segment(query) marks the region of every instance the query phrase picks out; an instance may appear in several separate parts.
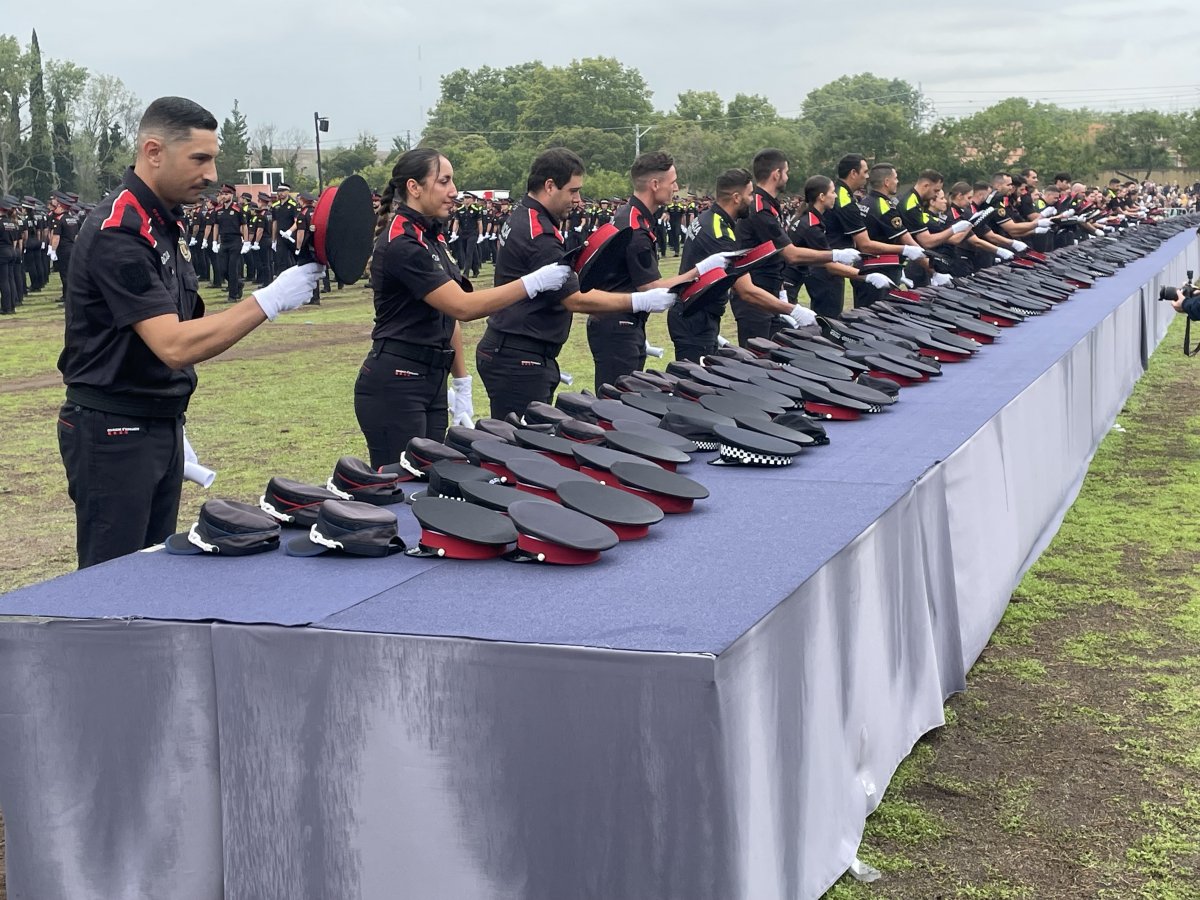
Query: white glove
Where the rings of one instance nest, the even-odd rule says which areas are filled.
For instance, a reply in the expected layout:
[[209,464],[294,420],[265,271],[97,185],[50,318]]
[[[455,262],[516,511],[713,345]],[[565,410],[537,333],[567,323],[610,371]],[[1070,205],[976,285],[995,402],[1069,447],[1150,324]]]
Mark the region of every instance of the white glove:
[[58,258],[56,251],[52,246],[47,246],[47,253],[48,257],[51,262],[56,262]]
[[280,236],[294,244],[295,242],[295,238],[292,230],[286,230],[281,232],[280,231]]
[[730,256],[736,255],[736,252],[720,252],[711,255],[698,262],[695,267],[699,275],[702,276],[718,268],[723,269],[727,261]]
[[665,352],[663,348],[653,346],[646,340],[644,347],[647,356],[651,356],[657,358],[661,358],[664,356]]
[[197,243],[197,239],[193,236],[192,236],[189,241],[189,246],[195,246]]
[[477,236],[477,244],[478,244],[482,243],[485,239],[486,235],[481,234]]
[[271,242],[271,250],[274,251],[277,249],[277,240],[273,239]]
[[932,287],[941,287],[950,284],[952,280],[950,275],[943,273],[936,273],[932,275],[930,283]]
[[582,232],[583,228],[582,224],[579,226],[575,226],[573,230],[578,233]]
[[274,320],[282,311],[298,308],[311,299],[314,290],[323,273],[323,267],[315,262],[288,268],[266,287],[257,289],[252,295],[269,320]]
[[1012,251],[1016,253],[1021,253],[1029,250],[1028,245],[1021,241],[1017,240],[1012,240],[1011,247]]
[[201,248],[202,246],[202,250],[208,248],[209,246],[209,242],[207,238],[205,238],[202,243]]
[[913,282],[906,276],[902,276],[900,280],[900,285],[904,288],[908,289],[912,289],[914,286]]
[[448,243],[451,244],[459,239],[459,234],[456,232],[450,236]]
[[259,251],[260,250],[260,246],[258,242],[256,241],[251,244],[251,249],[255,251]]
[[970,230],[972,226],[970,222],[964,219],[960,219],[953,224],[950,229],[952,233],[957,234]]
[[494,233],[488,235],[488,240],[494,241],[498,239],[498,235]]
[[1057,208],[1053,206],[1049,206],[1044,209],[1040,212],[1040,217],[1045,218],[1050,218],[1057,214]]
[[666,311],[675,303],[676,297],[670,290],[663,288],[656,288],[645,291],[632,293],[632,311],[640,313],[649,313]]
[[793,324],[792,327],[812,325],[816,323],[816,315],[809,309],[798,304],[794,304],[790,313],[784,318],[792,320]]
[[464,425],[468,427],[474,427],[474,416],[472,390],[472,378],[469,374],[462,377],[452,378],[452,387],[450,391],[450,410],[452,418],[451,425]]
[[214,241],[212,244],[212,249],[214,253],[219,253],[221,246],[220,242]]
[[1007,261],[1013,259],[1015,254],[1011,251],[1002,247],[998,247],[994,250],[996,257],[1003,261]]
[[207,489],[215,480],[216,472],[199,464],[197,455],[191,445],[184,429],[183,438],[184,462],[183,475],[185,479],[193,482]]
[[841,264],[849,266],[856,266],[861,259],[861,254],[856,249],[850,248],[845,249],[836,249],[832,250],[832,261]]
[[901,253],[903,257],[909,260],[918,260],[924,258],[926,255],[923,249],[915,245],[907,244],[903,244]]
[[294,252],[294,256],[299,256],[301,252],[301,248],[297,248]]
[[1051,230],[1051,224],[1049,220],[1043,220],[1038,221],[1035,230],[1035,234],[1041,235],[1047,233]]
[[542,267],[522,277],[521,281],[525,288],[528,297],[532,297],[541,292],[559,290],[572,273],[570,267],[560,264],[551,264]]
[[244,255],[250,252],[251,248],[251,242],[244,240],[242,243],[241,254]]
[[878,289],[890,289],[896,286],[892,280],[882,273],[869,273],[863,279],[870,285]]

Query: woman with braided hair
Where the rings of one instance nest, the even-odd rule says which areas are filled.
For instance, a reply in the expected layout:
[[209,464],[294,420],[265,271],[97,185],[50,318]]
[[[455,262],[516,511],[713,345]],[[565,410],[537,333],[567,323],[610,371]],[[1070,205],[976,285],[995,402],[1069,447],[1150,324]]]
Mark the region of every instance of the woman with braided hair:
[[372,348],[363,363],[355,385],[355,410],[374,468],[397,461],[412,436],[443,440],[448,424],[447,376],[453,373],[455,418],[469,420],[471,416],[471,379],[466,371],[458,322],[482,318],[537,293],[562,287],[571,272],[566,265],[548,265],[502,286],[475,292],[449,255],[442,225],[452,212],[457,193],[450,161],[437,150],[421,148],[405,152],[396,163],[382,196],[370,271],[375,307]]

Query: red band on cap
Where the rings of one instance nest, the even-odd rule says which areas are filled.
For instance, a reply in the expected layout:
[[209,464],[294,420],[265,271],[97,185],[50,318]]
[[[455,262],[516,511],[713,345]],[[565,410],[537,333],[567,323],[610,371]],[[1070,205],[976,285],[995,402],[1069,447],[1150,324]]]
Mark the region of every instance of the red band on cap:
[[607,430],[613,430],[614,426],[610,420],[606,420],[598,417],[597,423],[600,428]]
[[805,401],[804,406],[806,411],[812,414],[826,419],[851,421],[859,419],[860,415],[858,411],[837,405],[823,403],[815,401]]
[[501,556],[507,550],[507,545],[478,543],[439,532],[423,529],[420,538],[420,544],[426,548],[443,551],[440,555],[446,558],[461,559],[487,559]]
[[580,467],[573,455],[567,455],[545,450],[546,457],[564,467],[576,470]]
[[607,484],[616,480],[609,471],[594,468],[584,465],[580,465],[579,470],[581,473],[602,483]]
[[960,336],[974,340],[979,343],[986,344],[990,344],[994,342],[994,338],[992,336],[980,334],[963,327],[958,327],[955,332]]
[[542,540],[525,534],[519,534],[517,544],[520,549],[532,554],[542,557],[541,561],[561,565],[579,565],[592,563],[600,559],[600,552],[578,550]]
[[999,327],[1012,327],[1017,323],[1013,320],[990,315],[984,313],[980,315],[981,321]]
[[869,256],[864,259],[860,268],[885,267],[890,267],[899,266],[901,258],[900,255],[888,254],[877,256]]
[[618,524],[607,522],[605,524],[617,535],[618,539],[622,541],[637,540],[643,538],[649,534],[649,526],[645,525],[639,526]]
[[892,381],[902,387],[907,387],[919,382],[901,375],[889,372],[877,370],[870,370],[868,374],[873,377]]
[[922,347],[919,351],[919,355],[934,359],[940,362],[951,362],[956,363],[965,361],[969,355],[945,350],[935,350]]

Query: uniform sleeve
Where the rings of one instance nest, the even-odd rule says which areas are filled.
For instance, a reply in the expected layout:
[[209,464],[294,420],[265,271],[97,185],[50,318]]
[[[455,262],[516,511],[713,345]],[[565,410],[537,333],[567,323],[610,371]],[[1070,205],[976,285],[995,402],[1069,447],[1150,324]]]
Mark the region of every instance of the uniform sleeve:
[[995,223],[1000,224],[1010,221],[1010,213],[1007,207],[1000,205],[994,208],[997,210],[991,218]]
[[163,282],[154,248],[140,236],[118,229],[102,229],[97,235],[90,252],[87,275],[97,288],[111,312],[114,328],[124,328],[147,319],[164,315],[180,315],[176,303]]
[[824,230],[818,227],[806,226],[800,226],[793,232],[792,239],[795,245],[815,250],[830,250],[827,236]]
[[422,245],[406,232],[391,240],[385,248],[383,270],[385,276],[404,284],[413,295],[423,298],[450,281],[450,277],[433,259],[431,255],[434,251]]
[[924,212],[919,204],[908,207],[906,203],[906,208],[902,210],[900,214],[903,225],[910,235],[915,235],[928,230],[927,226],[924,220]]
[[653,240],[648,232],[641,228],[636,228],[626,250],[626,264],[630,281],[638,288],[661,279]]
[[906,233],[902,216],[898,210],[890,210],[886,212],[872,211],[870,214],[883,241],[895,243]]

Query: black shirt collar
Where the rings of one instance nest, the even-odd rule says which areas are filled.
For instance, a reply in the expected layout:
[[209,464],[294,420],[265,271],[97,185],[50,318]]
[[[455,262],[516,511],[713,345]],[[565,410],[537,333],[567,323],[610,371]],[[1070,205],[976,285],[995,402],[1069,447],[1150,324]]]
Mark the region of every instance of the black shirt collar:
[[714,202],[710,208],[712,209],[715,215],[728,224],[730,230],[734,230],[736,223],[727,211],[717,203]]
[[780,206],[777,198],[772,196],[760,187],[755,186],[754,193],[761,197],[778,213]]
[[543,205],[529,194],[524,197],[523,203],[526,207],[531,209],[538,213],[545,215],[551,222],[558,222],[557,218],[549,213]]
[[167,208],[163,202],[134,171],[133,167],[128,167],[122,181],[123,187],[131,192],[150,219],[153,225],[170,232],[178,232],[179,222],[183,216],[182,207]]
[[411,221],[424,232],[428,232],[436,230],[436,225],[435,220],[416,211],[403,203],[399,203],[395,214],[402,215],[407,219]]
[[638,209],[645,219],[647,228],[650,228],[654,218],[653,214],[639,198],[635,195],[631,195],[630,200],[631,205]]

